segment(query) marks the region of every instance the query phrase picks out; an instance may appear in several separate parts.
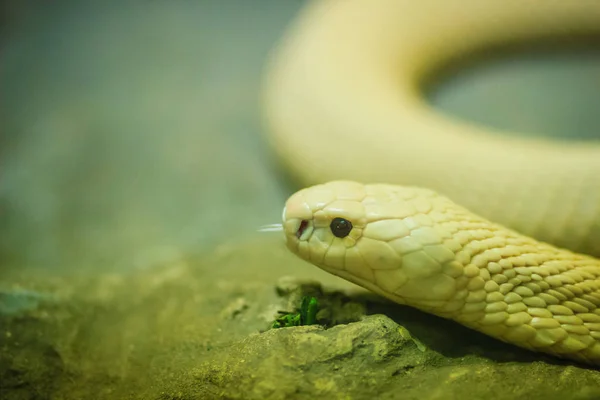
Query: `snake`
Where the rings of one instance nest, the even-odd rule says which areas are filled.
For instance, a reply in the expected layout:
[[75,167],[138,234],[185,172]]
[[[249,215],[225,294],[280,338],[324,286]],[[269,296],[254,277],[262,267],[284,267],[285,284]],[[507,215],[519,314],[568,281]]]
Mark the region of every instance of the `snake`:
[[534,137],[466,121],[435,109],[423,94],[427,83],[447,69],[477,54],[493,53],[498,49],[564,41],[568,44],[600,36],[600,1],[444,0],[312,0],[304,6],[272,51],[266,66],[262,100],[266,139],[286,173],[302,187],[285,201],[281,226],[290,251],[313,265],[389,299],[453,321],[514,346],[600,367],[600,142]]

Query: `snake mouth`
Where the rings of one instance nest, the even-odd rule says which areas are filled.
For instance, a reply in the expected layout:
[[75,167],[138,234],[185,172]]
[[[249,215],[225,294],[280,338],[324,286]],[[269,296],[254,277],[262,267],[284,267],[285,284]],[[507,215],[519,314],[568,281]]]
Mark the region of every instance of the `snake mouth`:
[[304,239],[302,237],[306,231],[309,226],[309,224],[308,220],[301,220],[300,224],[297,231],[296,232],[296,237],[300,240]]

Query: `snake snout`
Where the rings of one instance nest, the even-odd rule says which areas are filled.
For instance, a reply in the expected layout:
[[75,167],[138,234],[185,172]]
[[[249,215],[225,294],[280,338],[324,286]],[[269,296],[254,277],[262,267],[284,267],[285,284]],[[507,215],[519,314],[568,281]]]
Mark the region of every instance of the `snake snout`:
[[291,196],[286,202],[283,212],[282,219],[286,237],[293,242],[304,241],[308,239],[312,233],[313,229],[313,221],[314,217],[313,213],[313,209],[303,196],[304,191],[300,191]]

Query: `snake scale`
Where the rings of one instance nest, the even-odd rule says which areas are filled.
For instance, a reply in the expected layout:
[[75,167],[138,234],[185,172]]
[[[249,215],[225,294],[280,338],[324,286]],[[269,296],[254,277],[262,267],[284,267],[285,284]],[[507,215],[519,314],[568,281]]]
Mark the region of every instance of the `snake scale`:
[[530,1],[420,0],[315,0],[307,4],[274,52],[267,70],[264,94],[265,116],[269,142],[288,172],[305,187],[286,201],[282,224],[290,250],[308,262],[392,300],[454,321],[493,337],[524,348],[598,366],[600,362],[600,260],[600,197],[600,142],[558,142],[547,139],[518,137],[444,115],[433,109],[422,96],[422,84],[445,65],[470,54],[499,46],[564,38],[576,39],[600,35],[600,1]]

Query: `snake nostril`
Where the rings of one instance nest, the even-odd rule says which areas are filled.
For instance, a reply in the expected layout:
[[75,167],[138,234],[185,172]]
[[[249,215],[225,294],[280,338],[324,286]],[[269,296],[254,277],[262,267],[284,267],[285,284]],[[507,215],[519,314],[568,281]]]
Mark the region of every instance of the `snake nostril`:
[[306,220],[302,220],[298,229],[296,233],[296,237],[299,238],[300,238],[308,226],[308,221]]

